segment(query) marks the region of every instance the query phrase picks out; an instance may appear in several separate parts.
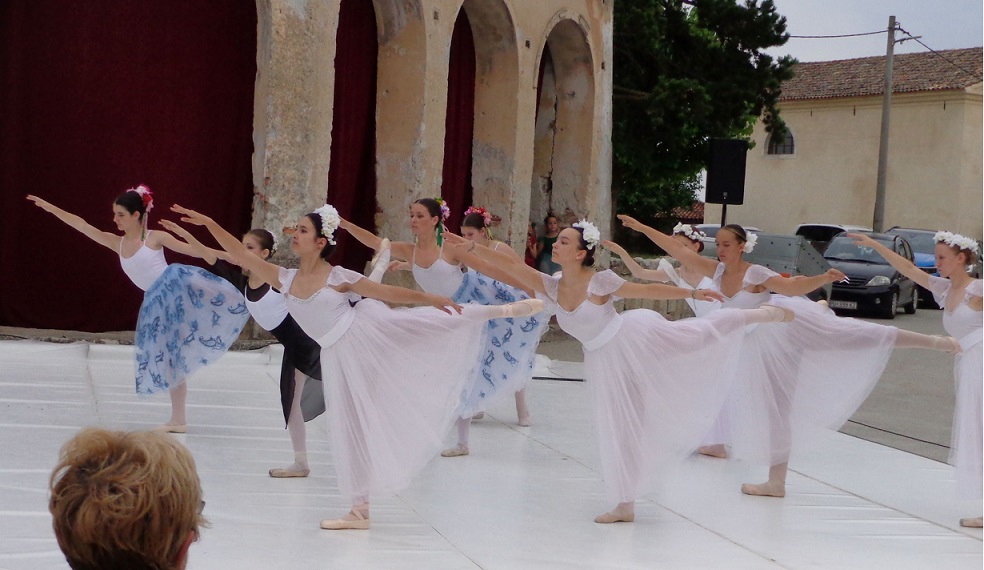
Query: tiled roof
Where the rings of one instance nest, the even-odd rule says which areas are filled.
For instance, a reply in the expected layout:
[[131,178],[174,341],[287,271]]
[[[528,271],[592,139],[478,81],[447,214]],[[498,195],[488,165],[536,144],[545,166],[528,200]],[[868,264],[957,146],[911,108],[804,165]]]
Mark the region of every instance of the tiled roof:
[[[783,84],[780,100],[795,100],[880,95],[884,94],[885,56],[844,60],[798,63],[794,68],[795,77]],[[921,53],[897,54],[893,56],[893,93],[950,90],[960,90],[981,82],[984,47],[970,48]],[[976,77],[967,73],[959,68],[975,73]]]
[[704,218],[704,203],[702,202],[696,201],[691,207],[687,208],[678,207],[673,210],[667,218],[683,221],[690,221],[697,220],[698,222],[702,222]]

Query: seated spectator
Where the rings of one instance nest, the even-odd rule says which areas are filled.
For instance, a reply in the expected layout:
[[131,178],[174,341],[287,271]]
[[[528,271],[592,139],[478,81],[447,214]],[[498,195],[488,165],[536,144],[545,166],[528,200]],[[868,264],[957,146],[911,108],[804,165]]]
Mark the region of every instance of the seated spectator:
[[53,527],[60,547],[73,570],[126,569],[180,570],[186,568],[188,549],[197,538],[199,527],[208,523],[201,517],[202,491],[194,460],[188,450],[170,436],[162,433],[109,431],[101,428],[86,428],[66,443],[61,450],[59,462],[51,475],[49,509],[53,516]]

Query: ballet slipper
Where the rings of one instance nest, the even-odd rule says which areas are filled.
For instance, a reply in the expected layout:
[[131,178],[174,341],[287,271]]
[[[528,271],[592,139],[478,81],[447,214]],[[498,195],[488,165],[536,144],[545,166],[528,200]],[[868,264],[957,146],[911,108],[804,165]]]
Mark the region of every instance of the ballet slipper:
[[270,477],[275,478],[300,478],[307,477],[311,469],[294,465],[293,465],[287,468],[274,468],[269,470]]
[[984,517],[977,517],[975,518],[964,518],[960,519],[959,523],[961,527],[974,528],[980,528],[984,527]]
[[727,452],[726,447],[722,444],[714,444],[712,445],[702,446],[698,448],[698,453],[701,455],[717,458],[727,458]]
[[609,524],[621,522],[634,522],[634,512],[625,512],[618,508],[617,508],[612,511],[605,513],[596,517],[594,520],[595,523],[604,524]]
[[949,336],[944,336],[936,335],[934,340],[933,349],[936,350],[945,352],[949,354],[958,354],[962,352],[962,348],[956,338]]
[[747,495],[754,496],[758,496],[782,498],[785,496],[785,483],[769,482],[759,484],[743,484],[741,487],[741,492]]
[[544,310],[544,302],[539,299],[524,299],[524,300],[502,305],[504,317],[522,317],[532,315],[540,312]]
[[348,514],[339,519],[326,519],[321,521],[320,528],[326,530],[344,530],[348,529],[357,530],[367,530],[371,527],[367,510],[363,515],[362,509],[352,509]]
[[792,310],[774,305],[768,304],[763,304],[760,308],[764,309],[770,313],[771,317],[770,321],[775,322],[788,323],[795,319],[795,314]]
[[388,251],[391,247],[391,241],[387,238],[382,238],[378,249],[375,254],[372,258],[370,262],[370,266],[375,266],[384,252]]
[[178,424],[174,425],[170,424],[162,424],[152,429],[151,431],[162,433],[176,433],[183,434],[187,432],[187,424]]
[[529,427],[533,425],[532,419],[530,415],[520,416],[519,415],[517,424],[521,427]]
[[445,450],[441,452],[441,457],[456,457],[469,455],[469,450],[467,446],[459,444],[454,447]]
[[485,414],[484,412],[479,412],[470,417],[471,421],[476,421],[480,420],[484,418]]

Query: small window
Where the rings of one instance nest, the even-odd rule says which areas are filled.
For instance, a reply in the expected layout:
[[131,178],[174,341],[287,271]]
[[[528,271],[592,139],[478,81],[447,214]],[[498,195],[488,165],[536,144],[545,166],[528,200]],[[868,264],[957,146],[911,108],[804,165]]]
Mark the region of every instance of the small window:
[[790,155],[794,154],[794,140],[791,132],[787,129],[783,136],[779,138],[770,136],[766,154],[773,155]]

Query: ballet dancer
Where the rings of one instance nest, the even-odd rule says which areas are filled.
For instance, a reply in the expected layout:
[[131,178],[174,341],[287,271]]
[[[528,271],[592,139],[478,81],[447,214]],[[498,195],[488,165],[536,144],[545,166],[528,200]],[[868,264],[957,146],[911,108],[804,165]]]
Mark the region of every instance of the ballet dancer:
[[765,483],[741,485],[743,494],[783,498],[794,432],[819,427],[838,429],[863,402],[881,375],[893,349],[897,347],[925,348],[951,352],[960,351],[955,339],[921,334],[834,315],[830,310],[801,296],[827,283],[845,279],[844,274],[835,269],[810,277],[786,278],[764,267],[746,262],[742,256],[754,247],[756,236],[733,224],[722,227],[716,236],[719,262],[700,256],[671,237],[626,215],[618,215],[625,227],[641,232],[687,268],[711,278],[724,297],[723,307],[750,308],[769,303],[794,310],[797,318],[787,327],[757,327],[748,332],[742,353],[735,393],[730,399],[731,435],[737,455],[769,463],[769,478]]
[[[246,252],[242,243],[205,215],[175,205],[172,209],[182,214],[181,221],[205,227],[245,270],[284,293],[290,313],[306,333],[321,345],[321,362],[327,397],[329,429],[341,494],[351,500],[351,511],[341,518],[322,520],[321,529],[369,529],[369,496],[374,494],[399,491],[437,453],[449,428],[466,379],[478,361],[479,344],[489,318],[526,316],[542,310],[543,302],[531,299],[501,306],[459,305],[446,297],[372,282],[357,273],[327,262],[335,247],[335,234],[341,221],[336,210],[328,204],[300,218],[291,239],[291,250],[300,257],[298,269],[285,269]],[[391,308],[379,300],[399,304],[422,303],[434,307]],[[353,305],[349,301],[352,293],[364,298]]]
[[[419,199],[411,205],[411,228],[416,243],[392,242],[391,247],[393,257],[410,261],[410,268],[417,283],[424,291],[449,297],[458,303],[473,303],[495,305],[531,298],[533,292],[510,286],[499,279],[510,279],[492,264],[476,258],[470,270],[463,273],[461,261],[455,248],[445,248],[443,221],[450,212],[441,199]],[[469,455],[470,420],[480,418],[496,398],[515,393],[519,426],[528,426],[532,423],[522,390],[531,378],[536,349],[548,320],[547,315],[533,315],[520,319],[497,319],[489,321],[479,364],[466,388],[458,413],[456,445],[441,452],[443,458]],[[515,252],[504,243],[488,240],[486,211],[470,208],[466,213],[462,231],[477,239],[484,239],[492,248],[519,259]],[[341,226],[362,243],[373,248],[381,248],[381,239],[370,232],[343,220]]]
[[[714,282],[708,277],[692,271],[684,266],[675,269],[666,258],[661,258],[655,270],[642,268],[618,243],[606,240],[601,244],[620,257],[633,277],[647,281],[670,282],[679,287],[691,289],[706,289],[715,290]],[[729,430],[728,409],[725,405],[704,441],[697,451],[702,455],[717,458],[727,458],[727,449],[725,444],[729,439]],[[707,236],[689,224],[678,223],[674,226],[672,236],[684,246],[699,254],[705,248],[702,239]],[[715,300],[701,301],[690,298],[684,300],[693,312],[695,317],[700,318],[722,307],[721,303]]]
[[[929,275],[904,258],[865,234],[848,234],[857,244],[872,248],[901,273],[932,292],[937,303],[944,309],[942,321],[945,331],[959,340],[962,352],[955,357],[954,369],[956,400],[952,429],[949,462],[955,466],[958,495],[980,506],[982,495],[982,472],[984,472],[982,426],[982,358],[982,281],[971,277],[967,271],[981,253],[975,240],[954,233],[941,231],[935,234],[935,256],[939,276]],[[982,528],[982,516],[960,519],[960,526]]]
[[[181,226],[168,220],[160,220],[163,226],[195,249],[197,255],[210,264],[214,273],[230,281],[243,293],[247,309],[258,325],[273,335],[284,348],[280,378],[280,397],[285,423],[294,453],[294,463],[285,468],[271,468],[268,475],[275,478],[307,477],[310,472],[306,442],[306,423],[325,412],[320,360],[321,346],[306,334],[289,314],[284,295],[265,282],[229,263],[231,256],[226,252],[208,248]],[[262,228],[249,230],[242,238],[242,244],[249,253],[266,261],[276,250],[277,243],[272,233]]]
[[553,261],[561,266],[560,276],[547,275],[517,260],[470,241],[448,234],[448,238],[468,264],[472,255],[495,262],[555,310],[560,327],[581,342],[584,353],[585,382],[592,388],[595,424],[601,456],[602,474],[615,508],[595,518],[596,523],[633,522],[635,499],[651,489],[658,471],[685,459],[698,445],[715,417],[706,410],[722,403],[733,376],[729,372],[737,361],[746,324],[783,322],[792,319],[792,312],[772,306],[748,311],[719,310],[702,319],[688,319],[670,322],[657,312],[643,308],[617,313],[612,302],[617,298],[722,300],[721,293],[704,289],[691,290],[669,285],[626,282],[610,270],[596,272],[592,267],[601,233],[591,222],[582,221],[560,231],[551,251]]
[[195,257],[194,249],[165,231],[147,231],[147,215],[153,206],[152,192],[145,186],[141,185],[118,195],[113,204],[114,223],[123,236],[102,231],[82,219],[36,196],[28,195],[27,199],[95,242],[117,253],[123,270],[133,283],[145,292],[138,318],[135,336],[135,391],[142,396],[167,390],[171,403],[171,418],[156,430],[184,434],[187,430],[186,400],[187,390],[186,378],[198,369],[221,357],[236,339],[249,317],[243,297],[230,283],[198,267],[166,263],[163,248]]

